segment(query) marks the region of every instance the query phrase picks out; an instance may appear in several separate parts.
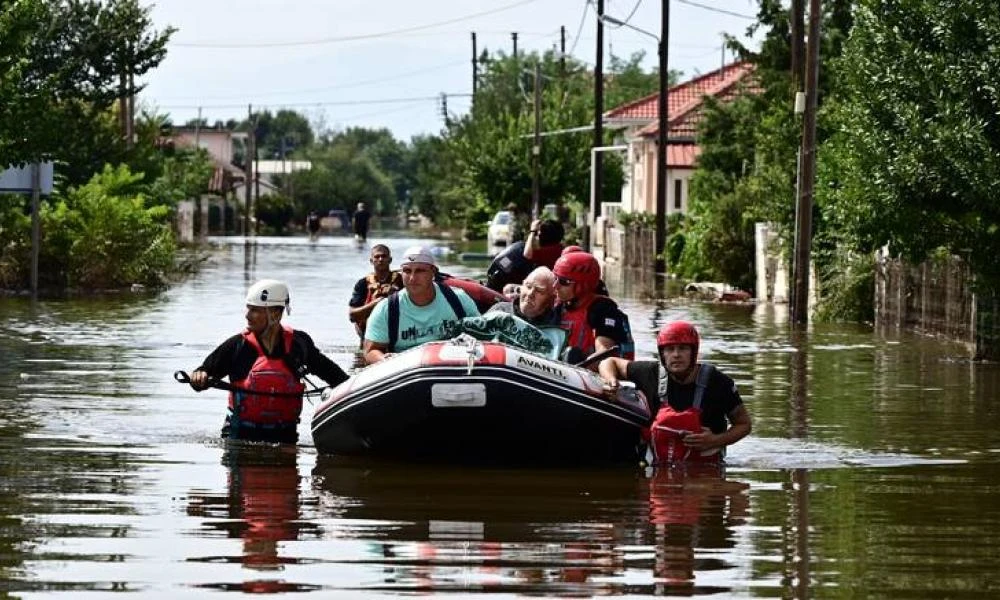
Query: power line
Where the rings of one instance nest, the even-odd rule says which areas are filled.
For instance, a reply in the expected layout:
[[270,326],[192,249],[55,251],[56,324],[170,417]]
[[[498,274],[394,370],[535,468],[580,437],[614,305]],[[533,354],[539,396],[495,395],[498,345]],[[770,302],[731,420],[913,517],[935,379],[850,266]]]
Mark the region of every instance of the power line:
[[580,36],[582,32],[584,24],[585,24],[588,11],[591,4],[591,0],[586,0],[584,8],[578,28],[576,33],[574,36],[574,40],[573,44],[567,54],[571,56],[574,52],[577,45],[580,40]]
[[336,37],[302,41],[267,42],[253,43],[240,42],[226,43],[192,43],[176,42],[169,45],[178,47],[201,48],[266,48],[306,46],[362,40],[399,35],[448,25],[504,11],[537,1],[538,0],[520,0],[520,1],[493,9],[433,23],[375,33]]
[[[462,60],[393,75],[379,78],[317,88],[294,90],[286,90],[260,93],[256,91],[255,96],[259,97],[314,93],[354,88],[372,84],[393,81],[451,67],[465,64],[465,60]],[[236,94],[224,96],[195,96],[175,97],[174,100],[187,99],[204,100],[240,98],[244,98],[247,94]]]
[[[436,101],[440,99],[440,95],[435,96],[424,96],[397,98],[372,99],[348,101],[329,101],[307,102],[262,104],[254,103],[254,107],[265,108],[300,107],[347,106],[406,103],[422,101]],[[239,104],[213,104],[191,105],[164,105],[159,107],[166,109],[195,109],[199,108],[226,109],[240,108],[245,107],[246,103]],[[471,97],[470,93],[449,93],[448,96],[457,97]]]
[[756,20],[756,17],[722,9],[698,3],[691,0],[677,0],[677,2],[709,11],[750,20]]
[[376,111],[372,111],[360,114],[357,114],[345,117],[333,118],[331,120],[338,123],[363,119],[370,117],[388,115],[413,110],[413,109],[422,107],[424,101],[416,102],[393,109]]
[[631,19],[635,14],[642,2],[642,0],[637,0],[637,1],[633,8],[625,19],[621,20],[623,24],[628,24]]

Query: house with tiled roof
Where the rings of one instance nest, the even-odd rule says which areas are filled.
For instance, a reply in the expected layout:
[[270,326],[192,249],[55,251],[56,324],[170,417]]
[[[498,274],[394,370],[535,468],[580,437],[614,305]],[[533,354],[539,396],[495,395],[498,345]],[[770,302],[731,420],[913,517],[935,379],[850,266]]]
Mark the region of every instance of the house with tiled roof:
[[[686,212],[688,207],[688,185],[695,168],[700,150],[696,140],[699,121],[703,118],[704,98],[713,97],[722,101],[746,93],[753,93],[758,89],[752,81],[753,64],[746,62],[736,62],[669,88],[667,102],[668,115],[667,180],[667,215]],[[659,131],[658,92],[608,110],[604,115],[605,128],[619,130],[619,143],[627,146],[625,170],[626,182],[622,190],[620,210],[656,214],[657,141]]]

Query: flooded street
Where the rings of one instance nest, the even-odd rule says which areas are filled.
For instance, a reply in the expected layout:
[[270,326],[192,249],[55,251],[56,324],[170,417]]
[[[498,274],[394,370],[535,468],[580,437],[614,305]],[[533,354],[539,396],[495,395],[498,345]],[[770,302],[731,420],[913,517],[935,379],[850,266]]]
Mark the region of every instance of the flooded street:
[[[197,277],[154,296],[31,302],[22,298],[0,300],[0,598],[123,591],[144,597],[217,596],[220,591],[255,593],[312,592],[319,598],[447,593],[451,597],[719,595],[723,597],[993,598],[1000,595],[997,555],[1000,527],[1000,365],[970,363],[962,348],[928,338],[880,335],[860,325],[813,325],[807,333],[793,334],[785,323],[784,307],[722,305],[659,297],[654,285],[629,274],[608,272],[610,288],[630,317],[641,357],[652,358],[656,328],[666,320],[685,317],[702,329],[702,356],[735,378],[754,420],[754,434],[730,449],[725,476],[648,472],[640,468],[515,470],[403,465],[316,455],[308,423],[314,407],[306,403],[298,447],[223,444],[218,437],[226,409],[225,391],[196,392],[173,381],[174,370],[192,371],[217,344],[243,328],[245,288],[257,278],[282,278],[291,288],[291,313],[284,321],[311,334],[319,347],[345,369],[353,368],[358,343],[346,307],[354,282],[368,271],[367,251],[345,238],[325,238],[312,245],[304,238],[262,238],[248,271],[242,243],[222,243]],[[484,269],[445,259],[443,271],[480,277]],[[417,240],[389,238],[394,257]]]

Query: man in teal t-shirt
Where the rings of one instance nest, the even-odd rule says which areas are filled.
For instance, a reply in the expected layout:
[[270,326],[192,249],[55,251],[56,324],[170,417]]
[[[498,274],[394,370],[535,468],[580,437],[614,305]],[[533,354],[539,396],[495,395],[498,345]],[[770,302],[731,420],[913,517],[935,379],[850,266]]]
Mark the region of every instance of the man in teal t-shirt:
[[[400,267],[404,288],[395,294],[398,302],[380,302],[373,310],[367,322],[364,344],[365,359],[368,365],[382,360],[389,353],[402,351],[430,341],[442,339],[446,325],[466,316],[479,316],[479,312],[473,300],[461,289],[444,287],[444,283],[435,283],[437,268],[433,255],[423,247],[412,247],[405,252]],[[390,311],[398,306],[398,325],[395,332],[390,331]],[[465,315],[458,315],[455,303],[459,303]]]

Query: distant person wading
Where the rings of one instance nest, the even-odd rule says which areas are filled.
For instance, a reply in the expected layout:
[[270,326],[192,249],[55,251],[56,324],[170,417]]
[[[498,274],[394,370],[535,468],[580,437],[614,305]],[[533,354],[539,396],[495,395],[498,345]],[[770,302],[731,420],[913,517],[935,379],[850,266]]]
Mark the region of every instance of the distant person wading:
[[353,230],[356,240],[363,243],[367,240],[371,215],[363,202],[359,202],[353,217]]

